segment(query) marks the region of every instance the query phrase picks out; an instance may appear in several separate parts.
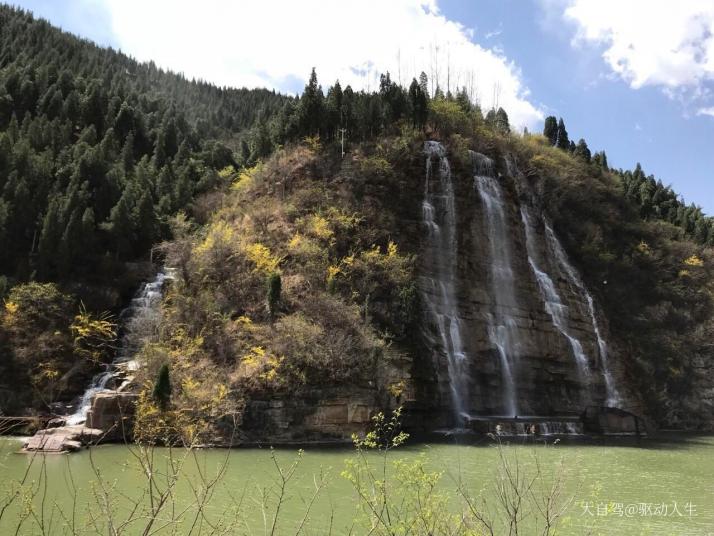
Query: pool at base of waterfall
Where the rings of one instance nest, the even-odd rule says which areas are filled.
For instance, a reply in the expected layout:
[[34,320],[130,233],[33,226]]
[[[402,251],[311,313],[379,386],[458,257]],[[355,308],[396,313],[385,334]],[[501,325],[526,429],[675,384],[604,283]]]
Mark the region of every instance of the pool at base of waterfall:
[[[685,436],[667,435],[656,438],[578,441],[517,438],[503,441],[507,457],[517,459],[524,474],[533,473],[536,459],[549,480],[561,459],[566,469],[563,497],[569,501],[557,534],[578,536],[589,532],[613,536],[652,535],[706,536],[714,526],[714,463],[714,436]],[[145,489],[145,478],[128,446],[114,445],[96,447],[84,450],[70,456],[22,456],[14,454],[20,446],[17,439],[2,437],[0,441],[0,501],[12,491],[31,463],[28,481],[39,482],[43,470],[47,478],[46,515],[48,519],[53,509],[61,509],[68,520],[73,506],[72,481],[76,487],[76,523],[83,527],[93,511],[98,524],[106,523],[106,518],[95,514],[101,510],[97,473],[112,486],[116,520],[126,517],[130,500],[139,500]],[[264,533],[259,490],[276,482],[277,474],[268,448],[249,448],[228,450],[201,450],[186,458],[175,493],[176,512],[195,500],[189,479],[196,487],[199,469],[210,477],[226,462],[225,471],[206,510],[207,518],[216,520],[243,499],[243,506],[237,512],[241,528],[236,534]],[[291,535],[304,515],[305,503],[313,493],[315,478],[329,468],[327,483],[313,505],[308,521],[309,534],[325,534],[331,522],[333,535],[342,535],[359,526],[359,503],[353,487],[341,474],[347,460],[357,458],[350,448],[306,449],[290,483],[287,502],[283,505],[280,526]],[[497,505],[495,488],[500,467],[499,450],[491,439],[464,440],[457,435],[434,443],[409,443],[390,452],[390,459],[414,462],[424,455],[427,470],[444,472],[436,487],[446,498],[449,510],[457,515],[465,505],[454,489],[459,478],[471,495],[480,494],[491,505]],[[0,519],[0,533],[13,532],[27,501],[11,505]],[[279,464],[286,467],[297,457],[297,449],[282,448],[274,451]],[[171,452],[160,448],[154,452],[155,471],[163,471]],[[395,468],[390,461],[388,474],[394,493],[398,493]],[[33,521],[27,520],[18,534],[37,534]],[[64,520],[55,510],[54,533],[63,533]],[[369,463],[380,464],[379,455],[367,453]],[[34,508],[41,508],[40,496],[35,496]],[[183,451],[173,451],[174,459],[183,457]],[[522,534],[534,533],[526,523]]]

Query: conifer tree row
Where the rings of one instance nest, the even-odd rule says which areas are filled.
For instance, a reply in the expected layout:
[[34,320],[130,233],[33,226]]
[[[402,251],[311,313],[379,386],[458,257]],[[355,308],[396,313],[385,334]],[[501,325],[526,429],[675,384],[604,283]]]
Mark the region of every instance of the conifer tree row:
[[558,119],[554,116],[547,116],[544,122],[543,134],[551,145],[570,152],[576,157],[598,169],[612,172],[622,181],[624,197],[634,205],[642,219],[661,219],[680,227],[685,235],[704,245],[714,246],[714,218],[705,215],[697,205],[685,203],[674,191],[652,175],[646,176],[638,162],[634,170],[610,170],[605,152],[603,151],[592,154],[585,140],[581,138],[577,144],[570,140],[562,118]]
[[116,263],[144,255],[155,242],[167,236],[169,216],[186,208],[196,194],[211,188],[219,181],[217,171],[236,162],[230,149],[215,139],[229,140],[263,116],[276,113],[290,98],[265,90],[229,90],[160,70],[152,63],[141,64],[114,50],[101,48],[63,32],[21,10],[0,5],[0,249],[0,272],[16,279],[60,280],[111,272]]
[[[188,207],[194,197],[220,183],[219,171],[229,166],[250,165],[268,156],[277,146],[314,135],[329,143],[342,132],[352,141],[361,141],[389,132],[396,124],[407,123],[420,130],[426,127],[432,101],[441,107],[441,116],[451,118],[455,112],[481,117],[481,111],[463,88],[454,95],[438,89],[430,96],[426,74],[413,79],[407,89],[393,81],[389,73],[382,74],[377,92],[355,91],[337,81],[324,92],[314,69],[299,99],[269,91],[221,88],[157,68],[153,63],[139,63],[120,52],[100,47],[61,31],[19,9],[2,6],[0,10],[0,245],[5,253],[0,260],[0,272],[16,279],[70,280],[98,273],[111,273],[118,263],[145,255],[152,244],[167,237],[170,216]],[[510,131],[507,113],[502,108],[489,111],[487,124],[505,134]]]

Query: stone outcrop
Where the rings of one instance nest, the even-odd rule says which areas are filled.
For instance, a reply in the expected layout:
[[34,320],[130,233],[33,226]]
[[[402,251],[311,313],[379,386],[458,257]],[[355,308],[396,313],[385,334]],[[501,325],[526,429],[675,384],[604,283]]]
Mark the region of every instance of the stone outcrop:
[[83,447],[98,443],[103,439],[104,432],[101,430],[90,428],[83,425],[76,425],[72,426],[63,426],[39,430],[31,437],[27,441],[23,446],[23,451],[28,452],[35,452],[58,453],[76,451]]
[[[516,387],[519,414],[544,416],[543,422],[535,422],[538,429],[583,431],[584,425],[580,417],[589,406],[606,406],[607,395],[598,342],[586,299],[558,267],[548,246],[538,204],[537,187],[504,158],[495,163],[494,176],[503,192],[505,222],[510,249],[514,284],[514,303],[506,304],[519,332]],[[317,387],[286,397],[254,399],[246,405],[241,441],[249,443],[322,442],[348,441],[352,433],[367,429],[371,415],[398,405],[405,406],[404,426],[416,433],[454,426],[453,397],[447,354],[433,317],[425,311],[415,338],[401,348],[403,356],[390,374],[377,376],[371,386],[347,386],[325,389]],[[413,181],[399,193],[400,243],[420,245],[414,251],[420,260],[418,286],[423,298],[443,299],[443,287],[433,283],[445,274],[453,274],[455,308],[460,324],[461,344],[467,360],[465,373],[466,411],[472,415],[499,415],[512,418],[502,426],[518,429],[533,423],[508,416],[503,403],[504,382],[498,351],[489,337],[489,316],[500,304],[495,303],[491,285],[490,247],[484,204],[474,186],[474,174],[468,163],[453,155],[452,162],[455,229],[453,255],[435,254],[422,217],[425,175],[423,165],[415,166]],[[547,270],[568,313],[568,333],[579,340],[591,371],[584,376],[576,364],[571,343],[556,326],[546,309],[538,283],[529,264],[525,231],[519,207],[527,203],[536,215],[533,238],[542,269]],[[618,405],[631,414],[640,415],[644,412],[640,400],[627,389],[626,373],[617,348],[609,336],[606,319],[598,316],[599,329],[609,344],[609,369],[622,395]],[[434,193],[434,219],[444,228],[443,202],[438,201],[443,187],[435,171],[429,186]],[[614,424],[617,417],[609,413],[605,430],[624,429],[626,418]],[[576,416],[564,424],[550,422],[547,417],[567,415]],[[400,382],[400,397],[390,396],[388,385]],[[497,425],[488,420],[479,425],[489,430]],[[441,263],[453,265],[446,271]]]
[[105,440],[116,440],[129,439],[131,436],[136,397],[135,393],[114,391],[98,392],[93,399],[91,408],[87,414],[86,427],[102,430]]
[[239,443],[244,444],[256,444],[267,442],[272,444],[299,443],[327,444],[332,443],[346,443],[351,441],[352,434],[362,432],[367,429],[374,414],[385,409],[385,401],[380,399],[378,389],[374,388],[343,387],[345,388],[315,389],[284,398],[256,399],[249,401],[244,413]]
[[[489,241],[486,208],[474,186],[473,170],[453,166],[454,207],[456,220],[453,258],[444,259],[421,254],[419,286],[424,299],[439,302],[443,289],[435,282],[443,272],[438,263],[452,263],[462,348],[467,364],[465,409],[471,415],[508,415],[503,394],[506,387],[498,350],[489,336],[489,316],[496,311],[513,319],[517,334],[515,388],[518,412],[524,415],[556,415],[564,413],[580,414],[590,405],[606,405],[606,388],[598,343],[586,300],[561,271],[549,251],[538,206],[533,207],[534,214],[538,215],[532,239],[543,269],[547,270],[568,314],[568,332],[582,344],[582,349],[588,360],[589,374],[583,374],[575,360],[571,343],[555,325],[546,308],[529,260],[520,205],[538,203],[526,179],[504,161],[494,164],[493,176],[502,191],[505,223],[513,282],[513,299],[508,303],[497,303],[491,288],[493,250]],[[414,374],[424,383],[418,388],[431,396],[417,400],[417,406],[430,413],[429,426],[453,426],[453,417],[450,413],[452,398],[447,352],[443,347],[443,339],[432,319],[425,315],[422,333],[422,349],[416,357]],[[612,374],[622,392],[621,407],[635,412],[641,410],[638,399],[628,392],[617,349],[613,346],[608,353]],[[600,318],[601,330],[607,337],[607,324]],[[436,189],[444,186],[433,180],[428,187]],[[425,237],[421,243],[430,244]]]
[[127,441],[131,439],[132,425],[136,399],[136,395],[130,392],[106,391],[95,394],[85,423],[74,425],[64,425],[64,418],[54,419],[48,423],[47,427],[39,430],[29,438],[23,447],[24,452],[34,452],[38,451],[52,453],[75,451],[83,447],[108,441]]

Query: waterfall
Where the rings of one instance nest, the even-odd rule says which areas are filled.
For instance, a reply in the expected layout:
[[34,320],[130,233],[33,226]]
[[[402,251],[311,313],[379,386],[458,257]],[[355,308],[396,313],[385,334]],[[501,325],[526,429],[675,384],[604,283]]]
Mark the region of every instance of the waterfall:
[[570,334],[568,327],[569,319],[567,306],[563,303],[551,278],[546,271],[538,266],[537,260],[538,254],[535,240],[535,232],[528,209],[522,205],[521,216],[525,230],[528,261],[537,281],[541,296],[544,302],[545,309],[549,314],[555,327],[569,341],[576,363],[580,377],[586,379],[589,373],[588,359],[583,350],[582,345],[578,339]]
[[[462,426],[466,413],[468,365],[462,344],[461,325],[458,315],[455,287],[456,276],[455,269],[457,248],[456,235],[455,197],[450,168],[445,149],[439,142],[427,141],[424,147],[426,158],[426,174],[424,198],[422,205],[423,220],[427,233],[425,258],[433,268],[433,277],[425,277],[429,290],[423,294],[426,307],[438,331],[441,345],[446,354],[452,404],[457,424]],[[433,163],[438,160],[439,193],[429,186],[433,177]]]
[[519,332],[516,322],[508,311],[517,306],[514,287],[514,276],[511,259],[511,247],[501,186],[493,176],[493,161],[480,153],[471,152],[474,174],[474,183],[483,204],[485,221],[488,236],[491,267],[491,283],[494,302],[494,307],[488,319],[488,336],[492,344],[497,348],[500,360],[504,395],[504,406],[508,415],[517,415],[518,411],[515,388],[515,378],[517,374],[517,359],[519,348]]
[[120,373],[119,364],[130,370],[136,368],[136,364],[132,359],[142,344],[155,334],[160,318],[160,305],[166,280],[174,279],[173,269],[167,268],[158,272],[152,281],[144,283],[128,307],[124,309],[120,315],[120,319],[125,325],[120,347],[112,363],[104,365],[104,370],[100,374],[95,375],[81,399],[75,412],[66,418],[66,425],[75,425],[84,423],[91,406],[94,395],[106,389],[107,384]]
[[546,241],[548,246],[571,285],[585,298],[588,312],[597,341],[599,351],[601,367],[605,383],[607,398],[606,403],[611,406],[618,406],[622,401],[609,367],[608,347],[601,333],[595,312],[594,301],[574,266],[569,261],[567,255],[550,224],[545,220]]

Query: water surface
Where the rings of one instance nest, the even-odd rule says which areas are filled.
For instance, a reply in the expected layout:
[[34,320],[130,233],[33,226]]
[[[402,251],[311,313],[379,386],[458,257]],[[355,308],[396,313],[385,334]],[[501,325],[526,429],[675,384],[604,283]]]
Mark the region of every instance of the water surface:
[[[547,471],[564,456],[569,470],[567,493],[575,498],[567,513],[565,525],[559,534],[580,535],[593,528],[593,534],[706,536],[714,533],[714,436],[669,436],[658,440],[576,441],[566,439],[546,447],[525,439],[512,440],[513,448],[524,466],[532,468],[534,454]],[[18,439],[0,437],[0,477],[2,496],[16,484],[31,463],[28,482],[39,482],[43,472],[47,475],[46,518],[50,517],[53,504],[67,513],[72,511],[72,480],[77,490],[76,515],[80,529],[91,511],[96,517],[102,495],[96,471],[111,489],[119,519],[125,514],[129,499],[141,496],[144,478],[127,446],[107,445],[69,455],[48,455],[44,458],[15,454],[20,444]],[[314,504],[306,534],[326,534],[331,522],[334,534],[348,534],[357,515],[355,494],[351,484],[340,475],[347,459],[355,457],[350,448],[308,448],[290,484],[277,534],[293,534],[302,517],[316,477],[320,472],[329,471],[328,484]],[[227,462],[226,471],[207,510],[215,517],[241,503],[240,521],[243,533],[264,534],[261,494],[279,481],[269,448],[240,449],[199,451],[184,467],[193,482],[198,482],[197,470],[211,476],[222,463]],[[431,469],[444,472],[440,483],[441,489],[452,497],[452,510],[458,511],[455,481],[460,477],[474,493],[481,491],[487,500],[493,500],[498,453],[490,440],[485,439],[463,444],[463,438],[450,441],[414,443],[393,451],[393,457],[413,460],[423,452]],[[18,502],[9,508],[0,521],[0,534],[13,533],[25,507]],[[184,478],[176,489],[176,506],[191,504],[192,490]],[[276,458],[284,468],[295,458],[298,449],[278,449]],[[51,534],[67,533],[62,519],[55,509]],[[155,466],[159,472],[169,453],[168,449],[156,449]],[[18,534],[39,534],[30,516]],[[178,530],[179,534],[189,533],[186,525]],[[35,498],[35,512],[39,512],[39,497]]]

